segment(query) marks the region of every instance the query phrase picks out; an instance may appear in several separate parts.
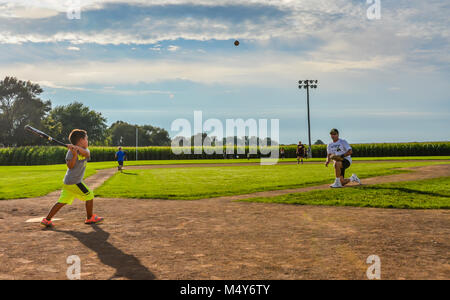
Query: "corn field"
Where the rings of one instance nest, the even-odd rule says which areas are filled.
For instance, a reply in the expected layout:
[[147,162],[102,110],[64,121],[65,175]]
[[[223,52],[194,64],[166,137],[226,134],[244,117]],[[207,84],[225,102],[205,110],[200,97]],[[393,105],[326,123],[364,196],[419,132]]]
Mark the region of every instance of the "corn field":
[[[429,142],[427,143],[391,143],[369,144],[355,144],[351,145],[353,149],[353,157],[378,157],[401,156],[450,156],[450,142]],[[222,159],[226,157],[232,157],[247,158],[247,155],[251,149],[250,158],[268,157],[269,148],[260,148],[238,147],[234,146],[234,155],[214,154],[207,154],[219,149],[214,147],[204,148],[191,148],[191,154],[187,153],[177,154],[173,153],[171,147],[138,147],[138,160],[164,160],[199,159]],[[28,147],[6,148],[0,148],[0,165],[40,165],[64,163],[67,149],[62,147],[44,146],[30,146]],[[114,160],[114,156],[117,151],[117,147],[102,147],[94,146],[89,148],[91,152],[91,161],[95,162],[108,161]],[[313,157],[326,157],[326,145],[312,145],[312,151]],[[288,159],[296,157],[296,145],[291,145],[287,146],[282,146],[285,150],[285,155]],[[122,147],[127,154],[128,160],[136,160],[136,152],[134,147]],[[189,150],[189,148],[177,148],[180,149]],[[195,155],[196,151],[201,153]]]

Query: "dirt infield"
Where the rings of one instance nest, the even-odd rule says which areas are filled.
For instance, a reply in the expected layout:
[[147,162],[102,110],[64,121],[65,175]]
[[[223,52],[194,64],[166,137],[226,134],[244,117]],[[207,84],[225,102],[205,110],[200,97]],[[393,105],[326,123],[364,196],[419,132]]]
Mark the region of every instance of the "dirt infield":
[[[450,279],[449,255],[450,251],[450,210],[409,210],[308,206],[233,202],[231,197],[189,201],[122,199],[95,199],[96,212],[106,218],[105,223],[98,226],[84,226],[84,208],[81,202],[65,208],[57,216],[63,219],[56,222],[57,227],[52,230],[40,229],[37,223],[24,223],[28,219],[45,215],[58,196],[57,191],[41,198],[0,201],[0,279],[66,279],[67,256],[78,255],[81,260],[82,279],[366,279],[366,258],[371,255],[378,255],[381,260],[382,279]],[[450,165],[419,167],[420,172],[386,176],[365,180],[366,183],[373,183],[450,176]],[[115,171],[103,170],[88,179],[88,183],[95,188]]]

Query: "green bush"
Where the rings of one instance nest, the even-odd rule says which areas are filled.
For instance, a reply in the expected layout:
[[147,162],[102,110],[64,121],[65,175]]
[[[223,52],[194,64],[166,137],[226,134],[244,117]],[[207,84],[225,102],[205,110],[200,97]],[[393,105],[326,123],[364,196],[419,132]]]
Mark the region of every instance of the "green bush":
[[[374,157],[397,156],[450,156],[450,142],[429,142],[427,143],[391,143],[369,144],[353,144],[353,157]],[[5,148],[0,148],[0,165],[40,165],[64,163],[67,150],[63,147],[41,146],[27,146],[29,147]],[[171,147],[138,147],[138,160],[169,160],[192,159],[224,159],[224,154],[215,154],[209,155],[202,151],[201,154],[193,154],[197,148],[191,147],[191,154],[186,153],[178,155],[173,153]],[[91,155],[91,161],[95,162],[106,161],[112,161],[117,150],[117,147],[102,147],[94,146],[90,147]],[[326,145],[312,145],[312,151],[313,157],[326,157]],[[285,154],[287,158],[296,158],[296,145],[290,145],[288,146],[282,146],[285,150]],[[235,155],[229,155],[226,157],[236,157],[237,150],[240,150],[239,158],[246,158],[249,151],[249,147],[239,147],[235,146],[234,151]],[[136,151],[134,147],[125,147],[123,148],[127,155],[129,160],[136,160]],[[256,154],[252,154],[250,158],[267,157],[268,155],[261,154],[260,148],[254,149],[251,150],[256,150]]]

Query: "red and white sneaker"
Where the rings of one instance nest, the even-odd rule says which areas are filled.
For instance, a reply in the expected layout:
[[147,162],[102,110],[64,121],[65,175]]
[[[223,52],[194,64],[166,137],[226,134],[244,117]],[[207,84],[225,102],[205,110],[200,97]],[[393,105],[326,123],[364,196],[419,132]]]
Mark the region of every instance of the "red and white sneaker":
[[97,224],[103,221],[104,219],[104,218],[97,216],[99,215],[94,214],[90,219],[86,219],[85,222],[85,224]]
[[47,220],[45,217],[41,222],[40,224],[43,226],[48,227],[46,228],[50,228],[54,226],[52,221],[51,220]]

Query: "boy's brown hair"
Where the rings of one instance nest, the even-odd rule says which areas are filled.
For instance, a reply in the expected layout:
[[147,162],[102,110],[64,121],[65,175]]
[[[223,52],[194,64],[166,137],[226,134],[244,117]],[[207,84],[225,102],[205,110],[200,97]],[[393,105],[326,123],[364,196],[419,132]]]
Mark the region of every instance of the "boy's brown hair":
[[74,129],[69,135],[69,139],[71,143],[71,144],[76,145],[80,139],[82,139],[86,137],[87,136],[87,132],[85,130],[79,129]]
[[339,134],[339,133],[338,129],[334,128],[332,130],[331,128],[330,134]]

